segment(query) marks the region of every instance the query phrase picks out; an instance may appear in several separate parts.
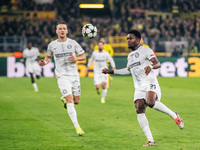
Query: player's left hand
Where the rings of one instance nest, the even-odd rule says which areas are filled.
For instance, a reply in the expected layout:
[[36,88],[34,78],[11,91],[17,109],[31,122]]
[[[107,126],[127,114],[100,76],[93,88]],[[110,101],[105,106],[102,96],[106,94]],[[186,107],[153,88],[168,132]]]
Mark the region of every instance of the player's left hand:
[[69,54],[71,55],[68,59],[68,61],[73,62],[77,61],[75,56],[71,53]]
[[145,70],[145,74],[148,75],[150,73],[151,69],[151,67],[149,66],[147,66],[143,69]]

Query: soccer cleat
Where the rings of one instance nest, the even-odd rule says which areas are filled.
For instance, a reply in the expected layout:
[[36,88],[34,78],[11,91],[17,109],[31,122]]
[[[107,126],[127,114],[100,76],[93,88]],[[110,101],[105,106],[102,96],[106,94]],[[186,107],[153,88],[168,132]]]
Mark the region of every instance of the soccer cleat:
[[34,91],[37,92],[39,91],[38,88],[35,88]]
[[77,125],[76,130],[77,134],[80,136],[81,136],[85,133],[84,132],[79,125],[78,127]]
[[175,113],[177,116],[176,120],[175,118],[174,120],[178,126],[181,130],[184,128],[184,123],[180,116],[176,111]]
[[66,101],[64,97],[61,97],[60,99],[63,104],[64,104],[64,108],[67,109],[67,106]]
[[97,89],[97,94],[100,95],[100,89]]
[[154,142],[148,141],[147,143],[142,146],[153,146],[157,144]]
[[105,103],[105,99],[101,99],[101,103]]

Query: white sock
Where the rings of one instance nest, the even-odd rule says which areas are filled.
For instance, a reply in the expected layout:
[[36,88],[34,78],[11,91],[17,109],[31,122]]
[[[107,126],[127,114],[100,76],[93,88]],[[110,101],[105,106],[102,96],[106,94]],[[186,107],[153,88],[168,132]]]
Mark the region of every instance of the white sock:
[[35,91],[38,91],[38,88],[36,83],[31,84],[33,85]]
[[142,114],[137,114],[137,118],[140,125],[144,133],[147,138],[148,141],[154,142],[154,140],[152,134],[150,130],[148,121],[146,117],[145,113],[140,113]]
[[177,118],[177,115],[175,114],[176,113],[171,110],[161,102],[159,101],[155,101],[155,106],[154,104],[153,108],[167,114],[173,118],[173,119]]
[[107,89],[102,89],[102,95],[101,99],[105,99],[105,98],[107,94]]
[[76,111],[74,107],[74,103],[67,103],[67,109],[69,116],[71,120],[74,125],[75,128],[80,125],[78,123]]

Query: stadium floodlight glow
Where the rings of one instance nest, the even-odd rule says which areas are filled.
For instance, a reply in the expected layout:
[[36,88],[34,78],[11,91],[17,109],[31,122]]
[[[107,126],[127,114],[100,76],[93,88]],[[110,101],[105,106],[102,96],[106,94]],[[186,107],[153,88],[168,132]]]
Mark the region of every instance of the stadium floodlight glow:
[[85,8],[98,9],[103,9],[104,8],[104,4],[81,4],[80,3],[79,8]]

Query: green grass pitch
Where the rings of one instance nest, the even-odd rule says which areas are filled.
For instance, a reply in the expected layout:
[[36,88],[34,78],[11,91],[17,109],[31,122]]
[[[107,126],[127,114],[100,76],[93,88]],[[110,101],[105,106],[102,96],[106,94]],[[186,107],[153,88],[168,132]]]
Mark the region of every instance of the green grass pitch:
[[20,150],[111,150],[140,150],[144,149],[165,150],[196,150],[200,149],[200,134],[199,130],[200,122],[200,78],[166,78],[158,77],[162,92],[162,97],[161,101],[171,109],[179,113],[185,123],[185,128],[181,131],[172,119],[167,115],[147,107],[146,115],[150,125],[151,130],[157,145],[152,147],[142,147],[147,141],[145,136],[137,121],[137,117],[133,103],[134,88],[131,76],[114,76],[113,82],[108,91],[105,104],[100,104],[100,96],[96,94],[96,91],[93,84],[93,78],[81,78],[81,86],[82,92],[80,105],[75,106],[78,116],[78,121],[85,133],[82,137],[77,136],[72,123],[67,113],[59,99],[61,94],[58,88],[56,78],[42,78],[36,81],[39,88],[39,92],[34,92],[29,78],[12,78],[0,77],[0,149],[3,150],[15,149]]

